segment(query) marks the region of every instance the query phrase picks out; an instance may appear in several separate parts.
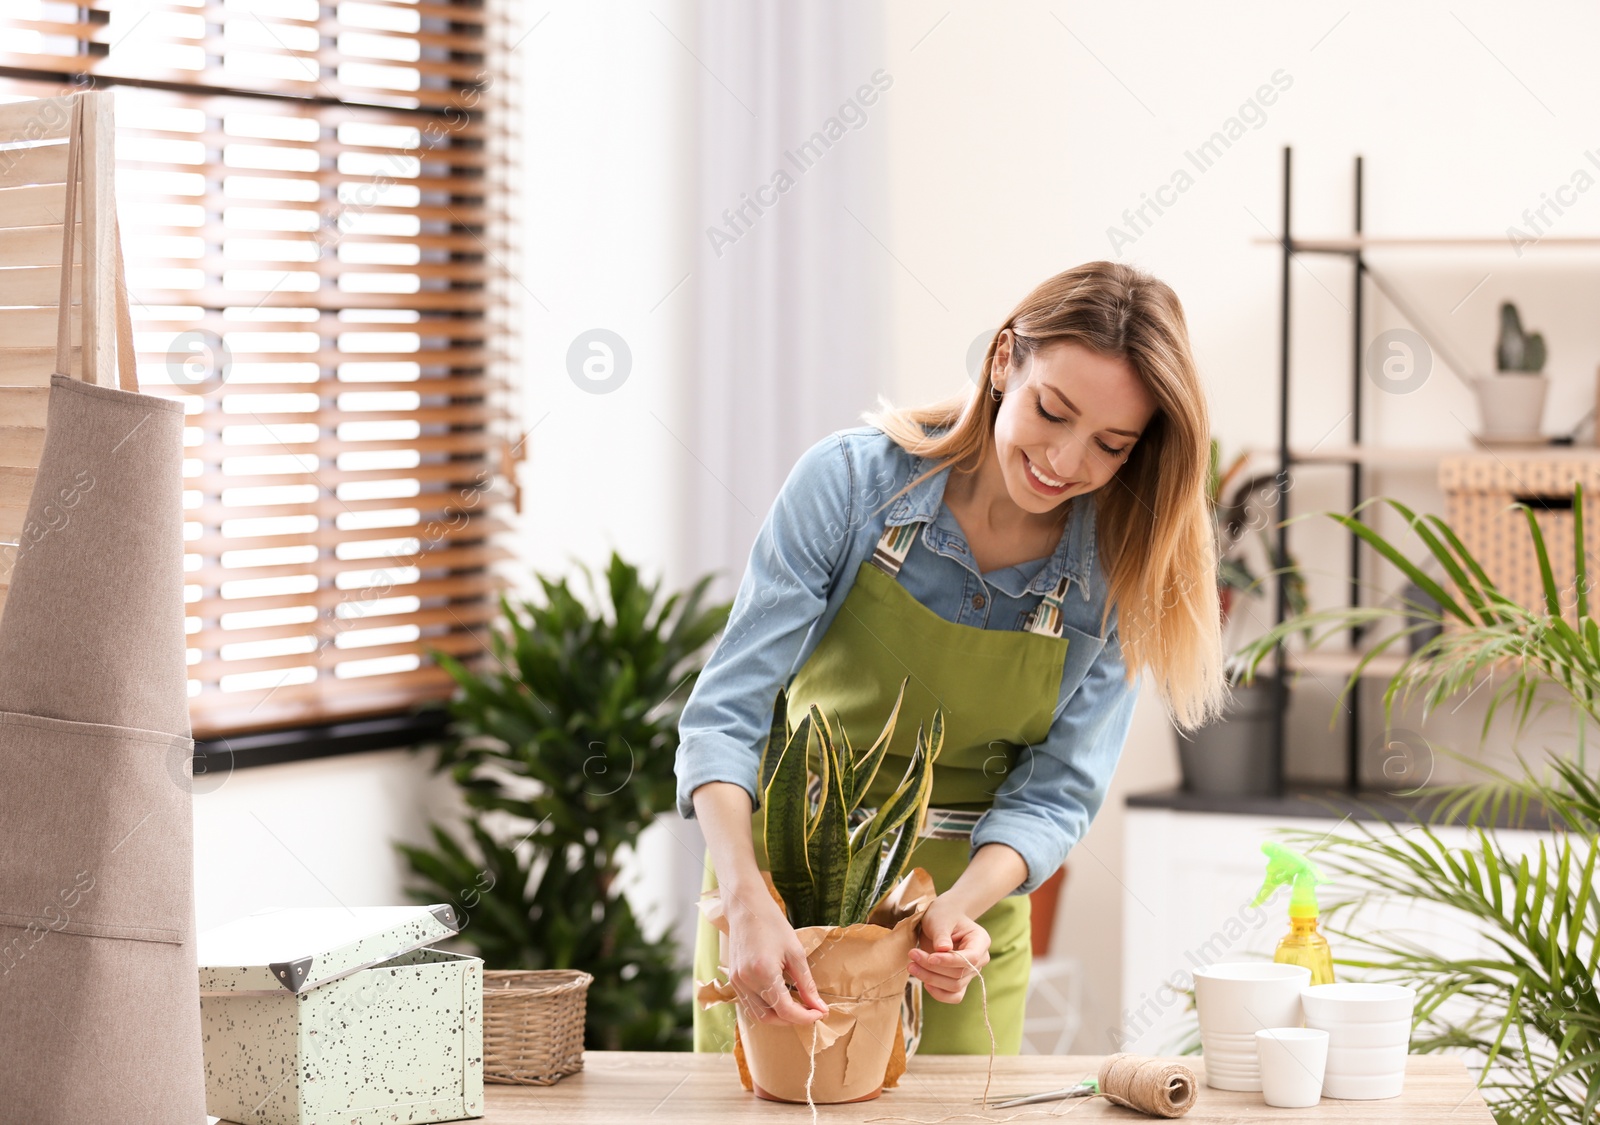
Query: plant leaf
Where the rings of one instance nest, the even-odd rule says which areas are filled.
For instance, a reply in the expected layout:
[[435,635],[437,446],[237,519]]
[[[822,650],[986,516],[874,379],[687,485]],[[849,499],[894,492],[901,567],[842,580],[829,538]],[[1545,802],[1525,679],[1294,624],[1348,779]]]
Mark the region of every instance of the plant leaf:
[[813,703],[809,711],[819,743],[819,757],[822,764],[822,790],[817,812],[807,837],[807,853],[812,879],[812,905],[815,912],[803,925],[838,925],[849,861],[847,812],[843,790],[843,780],[839,764],[840,748],[833,738],[820,709]]
[[815,912],[812,891],[813,886],[807,851],[807,779],[806,760],[811,731],[810,715],[804,717],[786,744],[762,799],[766,810],[765,839],[769,868],[774,886],[784,900],[792,926],[806,925]]
[[881,733],[857,764],[854,771],[855,785],[850,804],[851,809],[858,807],[875,779],[893,736],[909,679],[904,676],[899,687],[895,701]]

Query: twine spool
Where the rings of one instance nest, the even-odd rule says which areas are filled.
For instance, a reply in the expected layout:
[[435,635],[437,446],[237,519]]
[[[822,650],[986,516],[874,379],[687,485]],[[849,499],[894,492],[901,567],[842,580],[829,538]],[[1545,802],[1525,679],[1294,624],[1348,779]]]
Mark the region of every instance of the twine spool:
[[[1169,1118],[1182,1117],[1193,1107],[1197,1099],[1198,1081],[1193,1071],[1184,1064],[1120,1052],[1105,1059],[1098,1074],[1098,1092],[1092,1097],[1104,1097],[1116,1104],[1150,1116]],[[1089,1099],[1065,1101],[1050,1110],[1022,1110],[1000,1118],[981,1113],[955,1113],[932,1119],[921,1119],[898,1115],[886,1115],[867,1118],[868,1122],[902,1121],[925,1125],[937,1125],[960,1120],[973,1120],[999,1124],[1030,1116],[1062,1116]],[[987,1110],[996,1049],[996,1040],[988,1012],[986,982],[981,971],[958,949],[957,954],[973,968],[982,993],[982,1012],[991,1043],[981,1105]],[[815,1124],[816,1110],[814,1103],[811,1107]]]
[[1198,1085],[1196,1075],[1185,1064],[1119,1052],[1109,1057],[1102,1064],[1099,1074],[1099,1092],[1115,1103],[1153,1116],[1172,1118],[1184,1116],[1195,1104]]

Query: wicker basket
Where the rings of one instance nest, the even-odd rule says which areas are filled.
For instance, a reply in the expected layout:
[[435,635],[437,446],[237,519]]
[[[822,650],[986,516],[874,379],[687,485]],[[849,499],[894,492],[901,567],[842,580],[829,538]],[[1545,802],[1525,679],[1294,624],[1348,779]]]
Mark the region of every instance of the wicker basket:
[[[1576,623],[1574,553],[1576,530],[1572,505],[1574,480],[1583,481],[1585,502],[1585,552],[1591,558],[1600,548],[1600,529],[1593,510],[1594,496],[1600,492],[1600,456],[1533,454],[1515,456],[1510,452],[1442,458],[1437,477],[1446,498],[1446,520],[1502,593],[1521,605],[1538,609],[1544,606],[1543,582],[1524,513],[1510,508],[1513,501],[1521,500],[1532,508],[1546,546],[1554,581],[1561,595],[1569,623]],[[1459,619],[1447,615],[1444,628],[1450,633],[1465,627]],[[1453,583],[1449,592],[1458,596]]]
[[484,1013],[483,1040],[484,1082],[521,1085],[550,1085],[582,1068],[586,1017],[586,993],[593,976],[579,970],[492,970],[484,972],[483,995]]

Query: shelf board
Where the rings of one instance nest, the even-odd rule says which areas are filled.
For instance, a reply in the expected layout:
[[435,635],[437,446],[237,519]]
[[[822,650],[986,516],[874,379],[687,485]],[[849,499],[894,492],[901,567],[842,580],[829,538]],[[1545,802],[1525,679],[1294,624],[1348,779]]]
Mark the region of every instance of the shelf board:
[[1488,451],[1473,447],[1419,447],[1362,445],[1358,446],[1323,444],[1312,449],[1290,448],[1291,461],[1300,464],[1329,464],[1342,465],[1359,464],[1364,467],[1435,470],[1443,457],[1480,454]]
[[[1315,649],[1288,652],[1292,670],[1320,674],[1330,674],[1348,677],[1364,655],[1360,652],[1327,647],[1320,647]],[[1373,658],[1362,671],[1363,678],[1390,678],[1398,671],[1408,654],[1394,651],[1392,647]]]
[[[1292,250],[1301,253],[1353,254],[1370,250],[1397,249],[1465,249],[1472,250],[1497,249],[1513,250],[1510,241],[1504,236],[1363,236],[1296,238],[1292,240]],[[1600,249],[1600,236],[1561,236],[1550,235],[1531,241],[1526,245],[1584,249]],[[1251,240],[1253,244],[1282,246],[1282,238],[1269,236],[1254,236]]]
[[[1382,815],[1393,821],[1408,821],[1413,814],[1424,819],[1438,815],[1442,803],[1450,794],[1448,790],[1433,789],[1391,790],[1365,788],[1354,791],[1326,784],[1288,783],[1278,795],[1211,794],[1172,789],[1128,795],[1124,800],[1128,808],[1167,810],[1176,812],[1241,816],[1257,816],[1372,821]],[[1503,806],[1488,810],[1478,822],[1483,826],[1546,830],[1553,824],[1546,809],[1540,806],[1530,806],[1526,819],[1515,820]],[[1440,818],[1441,823],[1461,824],[1462,820]]]
[[[1543,459],[1580,462],[1600,461],[1600,447],[1589,445],[1557,445],[1547,443],[1512,446],[1413,447],[1364,445],[1360,446],[1323,444],[1312,449],[1290,448],[1291,463],[1306,465],[1341,465],[1360,464],[1365,467],[1424,470],[1434,470],[1445,457],[1480,457],[1501,460],[1534,456]],[[1247,453],[1276,461],[1277,450],[1251,446]]]

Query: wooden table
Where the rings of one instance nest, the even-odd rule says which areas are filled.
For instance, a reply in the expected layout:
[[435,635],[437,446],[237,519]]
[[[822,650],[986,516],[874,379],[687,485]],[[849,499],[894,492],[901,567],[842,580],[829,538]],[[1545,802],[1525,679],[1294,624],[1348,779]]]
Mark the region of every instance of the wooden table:
[[[741,1087],[731,1055],[666,1052],[588,1052],[583,1070],[549,1087],[486,1086],[486,1125],[569,1125],[655,1122],[689,1125],[751,1120],[758,1115],[771,1121],[811,1121],[808,1106],[762,1101]],[[1404,1093],[1396,1099],[1372,1101],[1323,1100],[1317,1108],[1286,1110],[1266,1106],[1258,1093],[1218,1091],[1204,1086],[1201,1058],[1183,1059],[1203,1079],[1197,1104],[1181,1121],[1187,1124],[1257,1121],[1431,1123],[1467,1125],[1494,1121],[1461,1060],[1454,1056],[1416,1055],[1409,1058]],[[930,1122],[947,1115],[981,1110],[971,1099],[983,1094],[987,1056],[918,1054],[898,1087],[867,1103],[818,1106],[819,1120],[862,1123],[873,1118],[901,1117]],[[1100,1060],[1089,1056],[997,1056],[990,1095],[995,1098],[1067,1086],[1097,1073]],[[987,1111],[988,1117],[1001,1119],[1028,1110],[1054,1111],[1077,1120],[1152,1120],[1098,1098]]]

